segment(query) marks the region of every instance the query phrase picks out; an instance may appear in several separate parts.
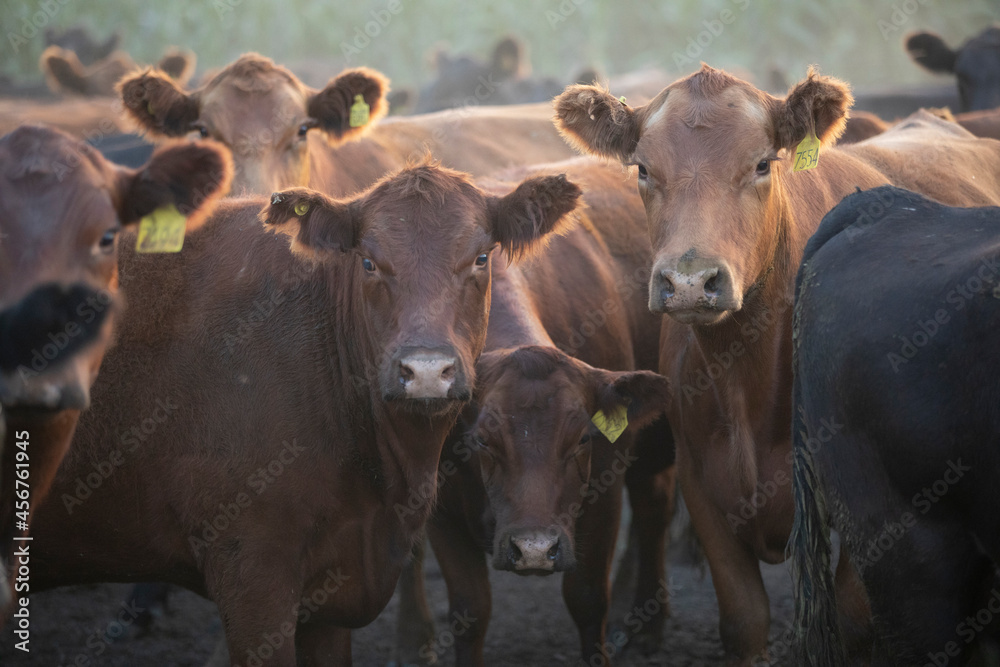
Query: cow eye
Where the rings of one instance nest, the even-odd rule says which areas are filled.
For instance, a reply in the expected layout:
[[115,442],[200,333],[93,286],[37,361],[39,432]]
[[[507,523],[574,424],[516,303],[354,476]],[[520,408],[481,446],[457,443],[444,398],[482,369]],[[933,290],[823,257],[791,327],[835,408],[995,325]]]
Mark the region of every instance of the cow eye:
[[194,128],[199,134],[201,138],[209,138],[209,132],[208,128],[204,125],[199,124]]
[[362,258],[362,265],[365,271],[369,273],[374,273],[376,269],[375,264],[368,258]]
[[591,435],[588,433],[584,433],[580,440],[580,445],[584,445],[588,444],[591,440]]
[[760,161],[756,166],[755,172],[757,176],[764,176],[769,174],[771,166],[771,161],[766,159]]
[[305,137],[310,129],[310,124],[304,123],[298,128],[298,137]]
[[117,227],[106,231],[101,237],[98,242],[98,246],[101,251],[108,253],[114,248],[115,240],[119,230]]
[[638,177],[640,181],[644,181],[648,180],[648,173],[646,167],[641,164],[637,164],[638,173]]
[[483,253],[478,256],[475,261],[475,266],[480,267],[486,266],[488,262],[488,253]]

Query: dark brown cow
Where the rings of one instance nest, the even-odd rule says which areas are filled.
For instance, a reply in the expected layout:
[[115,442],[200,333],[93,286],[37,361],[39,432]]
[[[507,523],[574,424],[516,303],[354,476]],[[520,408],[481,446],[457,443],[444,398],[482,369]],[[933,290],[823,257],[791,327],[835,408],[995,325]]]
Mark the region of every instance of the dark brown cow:
[[405,169],[352,199],[338,201],[302,188],[275,194],[261,217],[291,235],[292,241],[263,229],[257,219],[263,200],[232,200],[187,241],[184,252],[151,265],[123,252],[120,283],[125,295],[159,293],[159,299],[135,299],[94,390],[94,406],[82,419],[74,445],[39,516],[31,583],[44,588],[74,581],[159,580],[181,584],[213,599],[220,609],[233,662],[272,665],[350,664],[348,628],[367,625],[386,604],[430,508],[400,518],[395,509],[434,476],[444,439],[474,384],[474,364],[485,342],[491,278],[490,252],[497,244],[515,254],[527,252],[576,205],[580,189],[558,176],[527,180],[505,198],[485,195],[460,174],[428,164]]
[[101,43],[84,25],[75,25],[63,30],[52,28],[46,28],[44,35],[46,47],[51,46],[57,46],[75,53],[82,65],[88,66],[105,58],[118,48],[120,41],[120,35],[117,31],[109,35],[105,41]]
[[[790,484],[791,286],[804,245],[825,212],[852,190],[892,182],[954,204],[987,204],[1000,197],[1000,143],[975,138],[958,126],[923,113],[860,145],[829,148],[841,131],[852,96],[844,83],[812,73],[781,101],[725,73],[708,67],[672,85],[646,106],[633,109],[596,87],[571,87],[556,101],[557,121],[569,140],[582,148],[635,165],[652,237],[654,257],[649,295],[649,309],[671,315],[663,322],[661,372],[673,382],[674,398],[667,413],[677,442],[678,477],[696,530],[704,546],[719,601],[721,638],[729,660],[747,665],[766,648],[770,617],[758,561],[782,562],[792,520]],[[812,132],[824,146],[816,168],[793,173],[799,144]],[[868,611],[856,601],[840,608],[861,627],[854,628],[861,642]],[[844,593],[860,588],[844,557],[839,577]]]
[[[350,194],[366,187],[386,173],[429,151],[445,165],[480,176],[506,166],[551,161],[572,156],[548,120],[548,108],[514,107],[470,109],[413,117],[385,119],[388,80],[377,72],[363,67],[344,71],[322,90],[308,88],[286,69],[261,56],[246,53],[197,90],[187,94],[162,75],[150,71],[127,78],[120,86],[126,109],[137,125],[154,139],[195,133],[221,141],[232,149],[237,171],[233,192],[265,193],[296,185],[315,188],[334,195]],[[367,119],[356,114],[353,125],[351,119],[358,95],[369,108]]]
[[[115,94],[117,84],[123,77],[140,68],[124,51],[114,51],[103,58],[90,64],[83,63],[74,51],[56,46],[49,46],[42,54],[39,65],[49,87],[54,93],[88,96],[110,96]],[[169,48],[155,67],[180,85],[185,85],[194,73],[196,58],[193,52]]]
[[[122,169],[107,162],[94,149],[56,130],[28,125],[0,139],[0,401],[7,418],[7,436],[3,443],[0,494],[0,557],[6,562],[12,553],[12,537],[27,534],[28,515],[44,500],[55,472],[71,441],[80,413],[90,404],[90,389],[109,344],[121,300],[116,291],[118,233],[158,208],[173,206],[187,216],[187,228],[195,228],[227,188],[231,168],[226,150],[210,143],[165,145],[139,170]],[[0,611],[7,605],[8,585],[0,585]]]
[[927,32],[921,32],[908,35],[905,44],[906,49],[915,62],[932,72],[953,74],[957,77],[960,111],[976,111],[1000,107],[1000,25],[994,25],[967,41],[958,49],[951,49],[938,34]]
[[[669,393],[666,379],[646,371],[634,372],[633,341],[646,343],[643,358],[655,367],[658,321],[645,310],[644,277],[628,279],[635,266],[618,266],[590,208],[581,215],[581,224],[522,267],[496,268],[486,350],[478,364],[474,404],[466,409],[442,456],[440,497],[427,530],[448,585],[451,613],[476,620],[455,641],[458,665],[483,664],[483,646],[491,611],[486,551],[494,568],[525,574],[564,572],[563,596],[579,631],[583,658],[608,660],[629,640],[623,633],[612,639],[605,632],[610,599],[609,573],[618,526],[622,486],[633,466],[649,465],[636,455],[633,435],[664,410]],[[637,242],[629,254],[648,257],[639,202],[632,192],[633,206],[604,209],[604,227],[616,230],[614,248]],[[587,192],[607,178],[618,190],[605,198],[613,200],[623,193],[622,170],[578,160],[530,170],[535,174],[560,170],[572,174],[573,182],[587,181]],[[627,408],[629,427],[612,445],[590,420],[599,409],[607,414]],[[411,656],[400,656],[404,662],[432,661],[446,650],[431,638]],[[669,450],[671,442],[661,434],[654,445]],[[662,568],[662,548],[653,554]],[[656,580],[642,601],[655,594]]]

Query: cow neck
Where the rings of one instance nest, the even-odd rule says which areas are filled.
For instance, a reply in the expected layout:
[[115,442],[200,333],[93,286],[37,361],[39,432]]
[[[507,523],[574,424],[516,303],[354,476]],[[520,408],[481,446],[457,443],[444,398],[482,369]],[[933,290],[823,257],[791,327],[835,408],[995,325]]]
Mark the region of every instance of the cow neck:
[[494,258],[494,267],[492,280],[490,316],[485,350],[489,351],[531,345],[554,347],[554,343],[546,331],[533,306],[533,301],[527,281],[520,269],[515,266],[507,266],[505,257],[498,253]]
[[777,400],[775,390],[788,385],[791,361],[788,357],[792,310],[791,291],[797,265],[803,251],[805,234],[797,228],[798,222],[781,185],[774,194],[777,229],[773,253],[745,295],[742,310],[728,316],[723,322],[712,325],[693,325],[692,329],[706,365],[721,364],[724,370],[717,383],[720,408],[726,417],[730,441],[730,461],[739,474],[742,493],[751,492],[757,483],[759,454],[771,448],[771,442],[757,442],[758,438],[767,436],[777,424],[788,423],[790,418],[776,413],[784,403]]
[[333,337],[337,351],[338,368],[331,370],[351,399],[344,404],[342,413],[349,423],[356,451],[352,453],[360,480],[365,480],[367,488],[381,502],[388,526],[401,526],[404,530],[398,537],[407,544],[422,527],[430,513],[432,502],[401,519],[394,510],[399,504],[405,506],[410,498],[429,482],[436,488],[437,467],[445,439],[457,417],[459,406],[444,414],[431,416],[411,411],[400,402],[388,403],[383,400],[377,379],[383,353],[375,344],[376,338],[366,317],[358,262],[341,260],[329,287],[336,302]]

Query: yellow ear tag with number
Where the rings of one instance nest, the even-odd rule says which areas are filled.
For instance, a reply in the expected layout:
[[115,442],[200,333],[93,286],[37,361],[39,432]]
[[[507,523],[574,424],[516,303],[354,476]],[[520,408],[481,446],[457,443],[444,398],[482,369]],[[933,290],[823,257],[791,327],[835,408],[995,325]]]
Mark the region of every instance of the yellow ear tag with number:
[[136,251],[140,253],[173,253],[178,252],[182,249],[186,230],[186,219],[173,204],[154,211],[140,220],[136,247]]
[[364,100],[362,94],[356,94],[354,103],[350,109],[350,114],[349,123],[351,127],[358,127],[366,125],[370,119],[370,106]]
[[297,216],[301,216],[308,212],[310,207],[309,203],[304,201],[299,201],[294,207],[294,211]]
[[608,415],[599,409],[592,417],[592,422],[611,443],[615,442],[625,430],[628,424],[627,415],[627,408],[624,406],[619,406]]
[[820,142],[812,130],[799,144],[796,149],[793,171],[800,171],[807,170],[817,167],[820,149]]

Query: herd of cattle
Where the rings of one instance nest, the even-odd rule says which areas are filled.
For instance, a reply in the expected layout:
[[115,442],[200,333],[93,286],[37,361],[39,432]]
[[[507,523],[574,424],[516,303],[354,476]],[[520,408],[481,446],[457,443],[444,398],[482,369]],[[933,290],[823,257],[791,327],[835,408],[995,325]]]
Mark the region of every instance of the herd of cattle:
[[[52,86],[120,106],[126,119],[99,130],[110,158],[79,138],[95,130],[76,100],[46,103],[49,126],[31,124],[31,103],[0,101],[25,110],[0,143],[0,606],[22,640],[30,592],[81,582],[171,582],[217,603],[232,665],[345,665],[351,662],[350,629],[369,624],[401,588],[400,663],[426,664],[434,629],[423,595],[421,557],[426,534],[443,571],[451,612],[476,620],[454,642],[457,665],[481,665],[491,603],[488,567],[536,576],[563,571],[563,599],[579,631],[582,662],[606,666],[626,644],[655,652],[662,636],[666,604],[642,623],[609,632],[611,569],[625,488],[632,511],[627,558],[635,559],[634,607],[658,596],[665,576],[665,543],[678,485],[713,576],[726,660],[746,667],[766,658],[771,614],[759,564],[794,561],[798,665],[947,665],[975,660],[1000,646],[1000,499],[994,481],[1000,467],[1000,242],[1000,134],[1000,27],[991,27],[955,51],[929,32],[909,37],[905,47],[920,65],[958,76],[957,109],[921,110],[892,123],[853,107],[848,85],[812,70],[780,98],[707,64],[689,77],[622,96],[613,86],[527,81],[513,40],[500,42],[491,64],[442,57],[442,79],[419,93],[415,109],[462,109],[389,117],[389,81],[377,71],[355,67],[315,89],[269,59],[249,53],[187,89],[194,61],[182,52],[168,52],[160,67],[140,69],[110,43],[54,33],[41,61]],[[149,138],[117,154],[116,133],[125,126]],[[505,93],[470,106],[482,81]],[[830,529],[841,536],[835,574]]]

